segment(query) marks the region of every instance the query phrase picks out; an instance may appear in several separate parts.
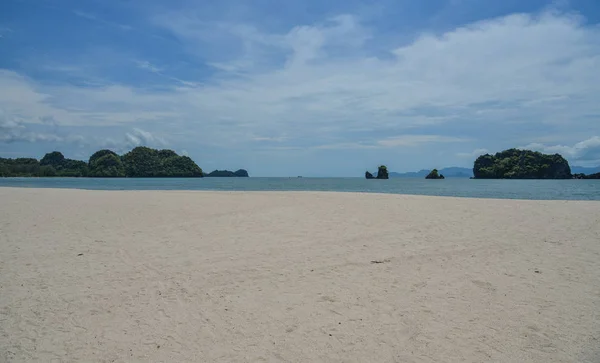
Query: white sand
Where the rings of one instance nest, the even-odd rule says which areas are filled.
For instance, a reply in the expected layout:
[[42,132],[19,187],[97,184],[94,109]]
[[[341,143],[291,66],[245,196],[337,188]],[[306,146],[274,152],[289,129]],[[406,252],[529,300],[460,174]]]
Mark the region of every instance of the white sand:
[[411,196],[328,193],[121,192],[0,188],[0,361],[79,362],[319,362],[600,362],[600,202],[482,200]]

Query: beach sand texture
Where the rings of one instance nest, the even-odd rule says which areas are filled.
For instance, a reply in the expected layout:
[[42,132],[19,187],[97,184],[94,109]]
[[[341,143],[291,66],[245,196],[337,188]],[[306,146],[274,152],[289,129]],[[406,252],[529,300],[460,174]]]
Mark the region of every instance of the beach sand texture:
[[600,362],[600,202],[495,200],[371,194],[279,192],[98,191],[0,188],[0,362],[477,362]]

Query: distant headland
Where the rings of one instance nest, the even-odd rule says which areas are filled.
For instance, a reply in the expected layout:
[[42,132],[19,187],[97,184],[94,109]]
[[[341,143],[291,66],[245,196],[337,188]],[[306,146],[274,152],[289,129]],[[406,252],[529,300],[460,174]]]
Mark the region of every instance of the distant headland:
[[188,177],[193,178],[200,178],[205,176],[216,177],[248,177],[248,172],[243,169],[233,172],[225,170],[216,170],[208,174],[204,173],[200,167],[190,158],[186,156],[181,156],[171,150],[159,150],[146,147],[137,147],[121,156],[114,152],[106,149],[95,152],[90,158],[88,162],[64,158],[63,154],[57,151],[48,153],[40,160],[32,158],[20,158],[12,159],[0,158],[0,177],[88,177],[121,178],[127,177],[136,178]]

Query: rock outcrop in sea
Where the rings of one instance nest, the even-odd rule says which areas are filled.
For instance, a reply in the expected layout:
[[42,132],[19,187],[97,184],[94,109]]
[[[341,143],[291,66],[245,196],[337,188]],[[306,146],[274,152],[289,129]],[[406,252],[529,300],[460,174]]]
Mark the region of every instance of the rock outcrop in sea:
[[382,165],[378,167],[377,179],[389,179],[389,174],[386,166],[384,165]]
[[444,175],[439,173],[437,169],[433,169],[426,177],[426,179],[445,179]]
[[382,165],[378,167],[377,175],[375,176],[371,173],[369,171],[365,172],[365,178],[368,179],[389,179],[389,174],[386,165]]

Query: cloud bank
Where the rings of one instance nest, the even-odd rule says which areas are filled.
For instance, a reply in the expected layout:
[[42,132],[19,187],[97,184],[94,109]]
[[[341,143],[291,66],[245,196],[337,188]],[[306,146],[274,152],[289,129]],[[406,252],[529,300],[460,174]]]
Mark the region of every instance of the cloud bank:
[[[549,11],[536,14],[513,14],[463,25],[444,32],[421,32],[409,41],[400,34],[383,34],[380,29],[363,23],[359,15],[341,14],[314,24],[293,25],[284,31],[267,31],[252,24],[206,21],[191,9],[147,16],[149,31],[165,34],[180,43],[186,62],[144,60],[144,53],[122,58],[122,66],[147,77],[143,85],[135,80],[94,85],[43,81],[20,71],[9,69],[0,70],[0,109],[6,118],[0,129],[0,142],[39,141],[61,141],[34,131],[46,119],[51,118],[58,126],[74,128],[81,134],[103,127],[119,128],[129,147],[149,143],[165,145],[165,140],[152,135],[165,135],[173,145],[182,145],[192,156],[204,150],[231,150],[251,156],[255,150],[264,158],[264,150],[292,153],[296,150],[313,150],[317,153],[336,149],[369,151],[369,162],[379,160],[392,148],[400,155],[421,154],[425,148],[438,151],[448,150],[448,163],[461,163],[474,153],[464,150],[487,149],[493,150],[531,143],[532,148],[561,151],[574,161],[600,160],[594,150],[599,136],[580,141],[598,134],[600,79],[600,29],[578,14]],[[557,139],[557,144],[549,146],[535,141],[545,137]],[[78,17],[96,21],[85,12],[79,10]],[[89,74],[90,79],[103,75]]]

